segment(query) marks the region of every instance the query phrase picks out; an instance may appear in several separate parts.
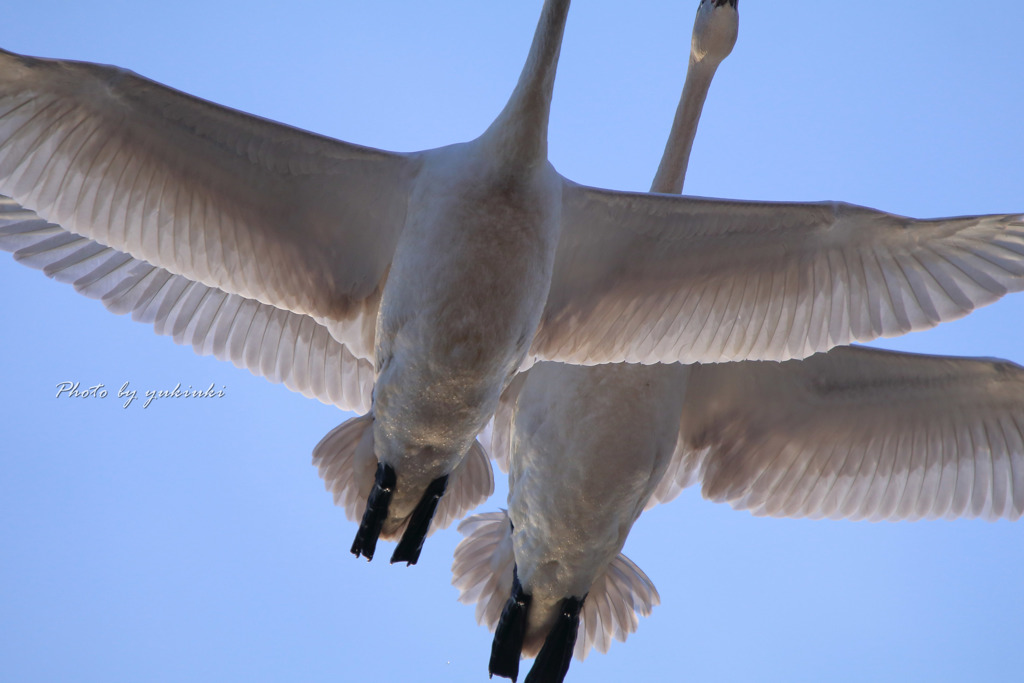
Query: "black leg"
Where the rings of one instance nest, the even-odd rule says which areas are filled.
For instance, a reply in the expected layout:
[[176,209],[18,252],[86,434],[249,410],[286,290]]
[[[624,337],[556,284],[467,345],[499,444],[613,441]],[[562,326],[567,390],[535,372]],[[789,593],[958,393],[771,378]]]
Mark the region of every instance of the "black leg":
[[582,598],[569,597],[562,601],[561,612],[526,678],[525,683],[562,683],[568,671],[577,637],[581,611],[586,595]]
[[392,564],[404,561],[410,566],[417,562],[432,519],[439,501],[446,489],[448,476],[446,475],[432,481],[411,516],[405,531],[390,560]]
[[489,673],[491,677],[495,675],[516,681],[518,675],[519,665],[527,624],[527,619],[531,596],[525,593],[519,581],[515,567],[511,597],[504,607],[495,631],[489,665]]
[[388,515],[388,510],[396,483],[396,475],[394,469],[389,465],[380,462],[376,471],[375,482],[368,499],[367,505],[355,538],[351,547],[351,551],[357,558],[361,555],[366,557],[368,561],[372,560],[377,542],[384,523]]

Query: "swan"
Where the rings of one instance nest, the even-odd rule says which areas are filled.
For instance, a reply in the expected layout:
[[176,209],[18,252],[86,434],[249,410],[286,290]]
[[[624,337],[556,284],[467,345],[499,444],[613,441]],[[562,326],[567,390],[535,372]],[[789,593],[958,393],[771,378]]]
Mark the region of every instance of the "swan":
[[[647,616],[661,598],[648,576],[621,552],[631,528],[662,482],[675,452],[690,366],[675,364],[610,364],[586,366],[541,362],[517,376],[503,395],[493,426],[492,452],[509,474],[508,511],[473,515],[457,527],[465,537],[455,550],[451,574],[463,603],[477,603],[476,619],[494,632],[488,673],[517,680],[520,657],[536,657],[526,682],[562,682],[573,656],[583,660],[593,646],[606,653],[613,637],[623,640],[638,627],[637,615]],[[700,0],[694,23],[686,78],[664,152],[650,189],[654,193],[680,193],[700,116],[713,76],[736,43],[739,21],[737,0]]]
[[[1024,368],[1007,361],[929,356],[839,346],[825,353],[784,363],[749,361],[691,366],[611,364],[590,367],[542,362],[517,377],[506,391],[495,419],[492,453],[509,473],[508,511],[471,516],[458,527],[465,538],[456,549],[451,572],[462,602],[477,603],[476,619],[494,632],[489,672],[516,680],[521,656],[537,658],[526,681],[562,681],[573,655],[582,660],[593,646],[606,653],[612,637],[624,640],[660,600],[652,581],[620,551],[642,510],[675,498],[683,488],[700,481],[704,497],[761,515],[868,520],[975,517],[1018,519],[1024,511]],[[695,22],[687,79],[651,192],[681,192],[702,107],[718,65],[731,53],[737,37],[738,11],[732,2],[701,1]]]
[[[10,662],[59,666],[52,656],[37,658],[32,645],[46,641],[68,666],[113,667],[116,654],[101,646],[87,656],[75,644],[85,622],[97,638],[131,647],[137,658],[119,663],[131,671],[165,659],[167,639],[152,639],[146,616],[166,615],[165,633],[196,668],[211,657],[228,672],[283,671],[298,655],[322,671],[341,659],[371,661],[379,673],[471,678],[490,639],[443,588],[457,534],[432,536],[418,571],[400,580],[372,565],[344,564],[343,549],[321,540],[350,534],[324,503],[302,453],[344,418],[336,410],[203,356],[168,350],[169,342],[123,316],[97,314],[99,305],[27,268],[0,264],[5,299],[5,423],[25,426],[5,435],[4,511],[9,575],[23,597],[7,607],[12,620],[32,625]],[[652,653],[684,635],[710,657],[689,659],[695,678],[714,678],[723,625],[759,649],[761,670],[813,679],[847,652],[857,617],[877,610],[885,624],[858,637],[882,657],[918,663],[926,673],[973,660],[976,672],[1019,661],[1011,650],[993,659],[991,639],[971,636],[981,620],[1013,640],[1016,624],[996,625],[1017,584],[1001,582],[1016,558],[1018,528],[1010,524],[868,525],[762,521],[697,501],[692,489],[671,505],[652,509],[631,535],[627,551],[657,583],[665,599],[631,645],[572,666],[576,677],[601,681],[624,670],[664,676],[666,662]],[[941,49],[895,58],[903,67],[890,70],[841,33],[826,46],[802,44],[805,26],[747,2],[745,51],[767,35],[755,62],[733,59],[705,111],[687,191],[722,196],[821,198],[839,195],[913,215],[973,213],[1015,206],[1009,186],[1019,174],[999,165],[1018,145],[1008,110],[988,107],[977,119],[956,118],[969,101],[1014,101],[1014,60],[993,60],[1011,27],[939,9],[919,17],[939,25],[938,35],[992,33],[992,41],[956,57],[958,67],[986,77],[972,80],[945,72]],[[5,17],[4,47],[28,54],[75,56],[132,68],[191,92],[350,140],[409,150],[453,140],[501,107],[494,90],[509,90],[521,64],[510,32],[527,42],[537,7],[481,8],[468,19],[481,28],[464,42],[434,7],[389,23],[390,10],[370,5],[351,28],[377,47],[360,65],[325,49],[349,7],[275,15],[276,48],[257,41],[269,12],[232,10],[230,28],[218,9],[208,22],[188,20],[200,38],[183,46],[176,12],[155,25],[139,13],[109,12],[104,36],[73,30],[77,15],[27,4]],[[614,13],[622,51],[598,67],[583,47],[595,42],[592,20],[612,16],[607,6],[575,4],[552,111],[552,161],[563,174],[589,184],[645,190],[658,159],[641,146],[660,115],[662,143],[670,114],[663,70],[628,80],[613,69],[666,60],[654,54],[669,24],[692,23],[693,12],[679,21],[653,4],[644,18]],[[1005,323],[1015,326],[1017,297],[1009,298],[960,322],[895,340],[899,348],[949,354],[980,349],[1021,362]],[[51,384],[73,378],[144,387],[215,379],[229,394],[198,409],[172,404],[122,410],[113,396],[98,404],[53,399]],[[812,87],[821,64],[853,72],[842,82],[854,92],[882,89],[875,103],[858,108],[854,97],[840,108],[862,113],[863,128],[836,123],[838,92]],[[906,89],[896,111],[924,115],[958,135],[932,140],[921,131],[889,140],[889,87]],[[225,625],[247,638],[237,649],[246,659],[223,660],[193,639],[214,625],[207,642],[216,642]],[[813,10],[816,20],[837,11],[860,27],[859,40],[883,40],[888,29],[852,6]],[[756,85],[740,86],[743,77],[766,78],[757,65],[780,74],[787,94],[763,103]],[[936,615],[899,649],[886,647],[891,630],[925,612]],[[716,177],[717,135],[724,130],[743,147],[729,150],[729,184]],[[925,96],[937,73],[955,106],[933,109]],[[334,90],[365,107],[314,103],[302,94]],[[768,632],[741,616],[755,611],[777,615],[781,630]],[[613,153],[598,153],[572,132],[587,124]],[[941,595],[971,585],[971,605],[956,611]],[[814,57],[802,69],[777,66],[788,48]],[[393,658],[390,643],[368,634],[385,632],[410,645],[408,658]],[[732,127],[731,111],[756,107],[758,125]],[[820,659],[801,659],[792,639],[815,641]],[[852,616],[850,623],[823,630],[822,619],[838,609]],[[779,170],[769,186],[760,170],[767,148]],[[815,596],[816,581],[844,586],[826,601]],[[372,110],[376,130],[362,130],[356,112]],[[93,599],[106,600],[106,619],[92,623]],[[681,566],[691,546],[704,549],[705,559]],[[780,566],[801,590],[777,584]],[[1017,7],[997,2],[992,11],[1019,16]],[[956,649],[928,648],[936,639],[959,642]],[[864,661],[849,660],[851,670],[869,678]],[[424,613],[436,616],[439,629],[422,628]],[[119,608],[142,598],[148,612]],[[155,54],[188,57],[160,66]],[[290,62],[302,35],[302,64]],[[954,561],[959,554],[975,557],[969,568]],[[276,606],[303,617],[281,620]],[[445,93],[424,96],[417,82]],[[777,560],[768,549],[782,550],[793,560]],[[978,144],[981,130],[1000,142]],[[754,659],[732,660],[741,673]],[[270,595],[266,611],[250,609]],[[425,118],[452,109],[441,121]],[[641,178],[629,163],[643,162]]]
[[[546,160],[548,112],[568,0],[546,0],[520,81],[494,123],[474,141],[411,154],[390,153],[324,138],[203,102],[115,68],[0,53],[0,190],[39,219],[16,211],[2,244],[17,257],[198,347],[345,407],[367,405],[364,376],[373,372],[372,409],[321,441],[346,451],[318,454],[329,484],[368,492],[352,553],[372,558],[378,536],[400,539],[391,561],[416,562],[440,500],[448,488],[470,493],[452,504],[458,514],[488,495],[482,449],[474,439],[496,408],[499,394],[515,372],[536,359],[580,363],[798,358],[840,344],[934,326],[1023,287],[1020,215],[977,216],[920,221],[839,202],[797,203],[742,202],[615,192],[578,185],[560,177]],[[373,453],[374,479],[336,473],[330,465],[360,467]],[[243,330],[264,330],[258,349]]]

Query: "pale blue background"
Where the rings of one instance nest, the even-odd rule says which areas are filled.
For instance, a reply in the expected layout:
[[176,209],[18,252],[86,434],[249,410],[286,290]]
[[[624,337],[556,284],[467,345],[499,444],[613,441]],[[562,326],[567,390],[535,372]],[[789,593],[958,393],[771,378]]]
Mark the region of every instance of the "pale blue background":
[[[313,444],[348,416],[212,359],[201,357],[0,256],[3,460],[0,470],[0,681],[66,681],[485,680],[490,638],[448,583],[455,530],[434,535],[415,568],[387,565],[388,549],[372,565],[348,555],[355,526],[334,506],[309,462]],[[975,521],[885,524],[768,520],[709,503],[691,490],[640,519],[625,549],[659,587],[663,603],[627,643],[573,664],[569,680],[816,681],[1008,681],[1024,672],[1024,525]],[[740,42],[713,84],[686,185],[690,194],[772,200],[840,199],[919,217],[1024,210],[1024,59],[1020,52],[1024,5],[1015,0],[845,3],[743,1]],[[215,101],[349,141],[396,150],[415,150],[469,139],[483,130],[511,92],[542,3],[489,1],[284,3],[198,2],[37,2],[7,6],[0,21],[0,46],[29,54],[113,63]],[[552,109],[550,152],[557,170],[578,182],[643,191],[650,184],[682,82],[696,0],[621,2],[578,2],[570,14]],[[1024,294],[1016,294],[957,323],[882,344],[888,348],[1023,360]],[[118,400],[57,400],[54,385],[64,380],[148,389],[186,385],[227,387],[224,399],[121,408]],[[500,489],[483,510],[502,506],[506,489]]]

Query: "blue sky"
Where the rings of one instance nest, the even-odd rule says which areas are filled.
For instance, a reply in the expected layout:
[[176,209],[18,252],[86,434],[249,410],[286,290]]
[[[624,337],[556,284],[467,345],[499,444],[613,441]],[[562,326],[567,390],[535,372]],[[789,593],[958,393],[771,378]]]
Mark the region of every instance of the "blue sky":
[[[210,358],[203,358],[1,256],[0,290],[6,293],[0,335],[3,453],[0,492],[0,679],[11,681],[354,680],[381,675],[396,680],[485,680],[490,638],[449,584],[454,528],[431,537],[416,568],[355,560],[347,551],[355,530],[325,492],[309,460],[313,445],[348,416]],[[655,581],[663,601],[628,642],[572,665],[569,681],[615,681],[638,676],[708,681],[1005,680],[1024,669],[1024,526],[1003,522],[847,523],[761,519],[707,502],[690,489],[676,501],[647,513],[635,527],[625,551]],[[1005,0],[978,3],[760,3],[744,0],[738,45],[714,82],[692,156],[686,191],[697,195],[776,200],[840,199],[917,217],[1024,211],[1024,63],[1019,50],[1024,4]],[[40,0],[4,14],[0,47],[28,54],[112,63],[217,102],[356,143],[396,150],[416,150],[473,138],[487,126],[511,90],[530,40],[541,2],[205,3],[56,2]],[[591,2],[578,2],[570,14],[552,108],[550,155],[557,170],[580,183],[644,191],[654,173],[684,76],[695,1]],[[954,323],[877,345],[918,352],[1001,357],[1024,363],[1024,294],[1017,294]],[[224,398],[122,406],[113,394],[125,382],[140,390],[216,384]],[[107,399],[55,399],[61,381],[106,385]],[[497,494],[480,511],[502,506],[506,490],[499,474]]]

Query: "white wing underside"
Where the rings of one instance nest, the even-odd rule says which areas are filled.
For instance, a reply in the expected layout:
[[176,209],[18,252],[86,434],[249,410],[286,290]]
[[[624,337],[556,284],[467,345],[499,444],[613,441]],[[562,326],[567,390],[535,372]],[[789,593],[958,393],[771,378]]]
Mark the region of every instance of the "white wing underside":
[[[378,302],[406,219],[414,181],[425,167],[424,154],[396,154],[336,141],[205,102],[112,66],[22,57],[0,50],[0,192],[66,230],[196,284],[316,320],[356,357],[371,359]],[[624,361],[648,363],[800,358],[842,344],[905,333],[959,317],[1024,285],[1024,223],[1019,215],[916,220],[835,202],[800,204],[744,202],[601,190],[563,181],[560,237],[548,301],[532,348],[532,357],[579,364]]]
[[531,352],[538,358],[580,364],[615,362],[711,362],[801,358],[836,346],[924,329],[957,318],[1010,292],[1024,289],[1024,221],[1020,215],[1007,215],[917,220],[838,202],[806,203],[745,202],[602,190],[565,182],[563,187],[562,230],[549,299]]
[[701,481],[703,496],[761,516],[898,520],[969,517],[1018,519],[1024,511],[1024,368],[1005,361],[928,356],[859,348],[839,348],[801,361],[728,363],[695,367],[689,379],[676,459],[655,495],[656,502],[668,500],[684,486]]
[[157,334],[171,336],[176,343],[190,345],[200,355],[212,355],[302,394],[346,410],[367,411],[375,375],[372,363],[355,357],[329,335],[326,328],[308,316],[289,312],[197,283],[47,223],[10,199],[0,197],[0,249],[12,252],[16,260],[62,282],[72,284],[78,292],[101,301],[108,310],[118,314],[131,314],[133,320],[152,324]]
[[372,358],[373,329],[380,292],[404,222],[410,184],[420,166],[419,157],[373,150],[319,136],[200,100],[115,67],[23,57],[0,50],[0,192],[65,230],[155,267],[160,276],[175,275],[195,284],[190,293],[217,291],[322,322],[357,357]]

